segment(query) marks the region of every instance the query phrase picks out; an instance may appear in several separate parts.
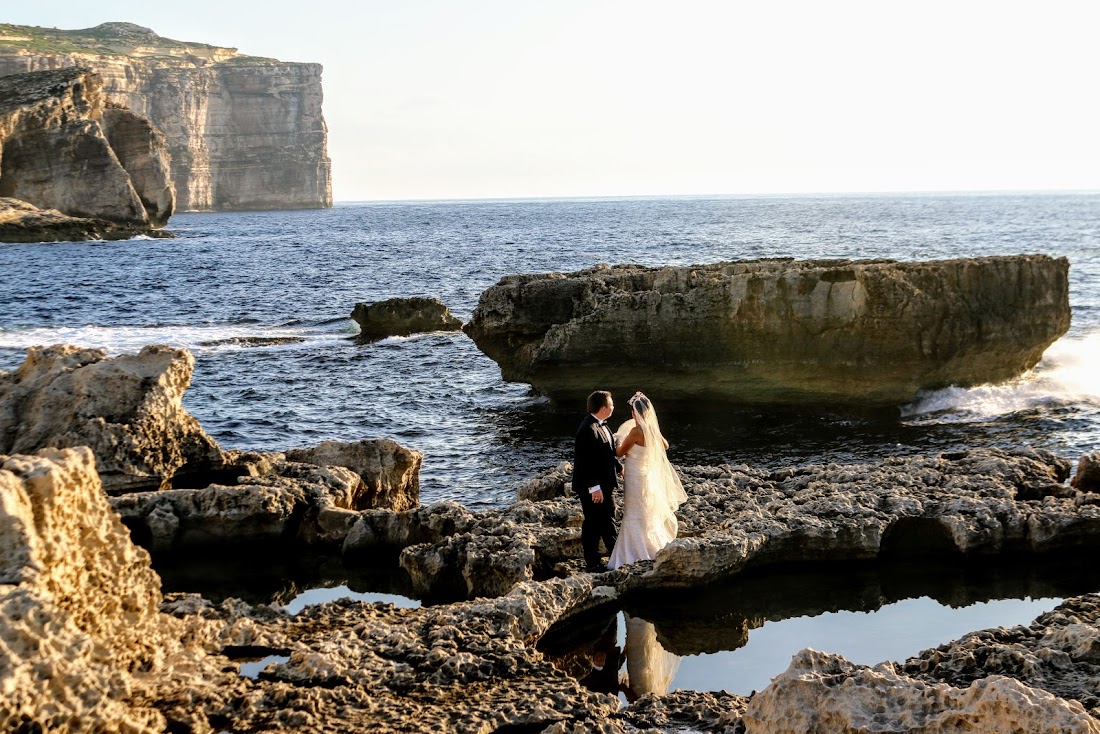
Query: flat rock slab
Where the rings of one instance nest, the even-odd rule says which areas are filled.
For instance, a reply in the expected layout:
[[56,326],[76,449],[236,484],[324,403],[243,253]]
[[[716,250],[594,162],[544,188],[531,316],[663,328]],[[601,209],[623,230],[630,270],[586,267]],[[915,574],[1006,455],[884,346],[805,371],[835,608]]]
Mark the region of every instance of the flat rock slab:
[[884,406],[910,403],[921,389],[1002,381],[1023,373],[1038,362],[1046,348],[1069,328],[1068,261],[1042,254],[919,262],[775,259],[654,268],[635,265],[603,266],[578,272],[507,276],[483,293],[465,332],[499,365],[505,380],[527,382],[559,403],[579,404],[590,391],[601,388],[628,394],[640,388],[667,404],[712,402]]

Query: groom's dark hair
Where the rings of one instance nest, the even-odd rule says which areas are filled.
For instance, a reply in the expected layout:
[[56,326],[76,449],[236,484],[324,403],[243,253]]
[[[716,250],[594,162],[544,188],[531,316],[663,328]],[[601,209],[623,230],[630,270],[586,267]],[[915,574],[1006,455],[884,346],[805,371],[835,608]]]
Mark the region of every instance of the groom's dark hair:
[[588,412],[594,414],[606,406],[611,398],[611,392],[600,390],[592,393],[588,396],[587,403]]

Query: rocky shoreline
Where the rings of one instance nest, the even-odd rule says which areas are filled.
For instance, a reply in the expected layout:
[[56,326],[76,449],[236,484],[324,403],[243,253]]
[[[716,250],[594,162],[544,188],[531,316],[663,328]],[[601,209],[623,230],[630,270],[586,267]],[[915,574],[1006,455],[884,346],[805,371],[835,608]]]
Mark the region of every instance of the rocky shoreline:
[[[21,369],[0,375],[0,680],[0,729],[170,731],[543,731],[858,732],[1100,732],[1099,594],[1072,597],[1026,627],[975,632],[904,661],[862,667],[830,653],[804,649],[768,687],[750,696],[699,691],[647,694],[624,708],[614,696],[589,690],[539,648],[547,634],[643,598],[718,585],[794,563],[846,565],[878,559],[1054,557],[1092,552],[1100,545],[1100,497],[1086,480],[1067,486],[1072,464],[1046,451],[980,449],[848,465],[813,465],[768,471],[743,465],[678,467],[690,499],[680,508],[680,536],[654,559],[600,575],[580,571],[580,509],[566,493],[568,464],[531,480],[510,507],[474,513],[453,502],[418,504],[419,454],[389,441],[331,444],[281,454],[224,453],[178,403],[194,365],[188,353],[157,346],[113,360],[94,350],[56,347],[32,352]],[[266,548],[314,549],[362,566],[399,564],[426,605],[416,609],[346,600],[317,604],[293,616],[280,607],[231,599],[216,605],[196,594],[164,594],[143,544],[154,551],[251,553],[262,564]],[[239,675],[240,661],[275,656],[255,679]],[[680,649],[700,642],[680,633]],[[142,471],[121,472],[124,460]]]
[[[869,731],[870,722],[894,722],[894,731],[951,731],[963,719],[969,731],[1100,732],[1094,649],[1100,634],[1100,597],[1092,594],[1068,600],[1027,627],[978,632],[906,661],[869,668],[820,651],[804,650],[769,687],[752,696],[684,691],[662,696],[649,695],[622,709],[614,696],[588,691],[536,649],[539,640],[554,626],[599,608],[613,607],[640,588],[654,569],[647,563],[604,575],[577,573],[516,583],[503,595],[412,609],[344,600],[308,607],[297,615],[231,600],[216,606],[196,595],[176,594],[163,600],[146,552],[134,545],[100,489],[89,449],[44,450],[37,456],[6,456],[0,466],[5,550],[0,602],[7,688],[18,693],[0,704],[0,721],[9,729],[35,722],[54,729],[76,716],[87,727],[190,731],[295,729],[313,731],[631,731],[648,728],[712,732]],[[281,655],[254,680],[237,675],[237,659]],[[996,457],[1021,486],[1034,480],[1020,462]],[[34,685],[34,671],[45,663],[54,670],[50,687]],[[1045,501],[1026,500],[1039,514]]]

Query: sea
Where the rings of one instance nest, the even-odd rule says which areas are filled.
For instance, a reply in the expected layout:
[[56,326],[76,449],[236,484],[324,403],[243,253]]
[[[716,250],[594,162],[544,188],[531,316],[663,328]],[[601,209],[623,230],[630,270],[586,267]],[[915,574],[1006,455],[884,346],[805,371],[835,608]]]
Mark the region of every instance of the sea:
[[[191,349],[197,366],[183,404],[224,448],[270,451],[313,445],[324,439],[391,438],[422,452],[421,501],[456,500],[475,510],[507,505],[525,480],[571,459],[571,439],[581,415],[556,409],[525,384],[504,382],[498,367],[461,332],[426,334],[359,344],[350,314],[356,303],[411,296],[439,297],[463,321],[470,317],[482,292],[507,274],[581,270],[597,264],[685,265],[767,257],[928,259],[1032,253],[1066,256],[1070,263],[1072,325],[1034,371],[1006,383],[933,391],[887,414],[781,412],[758,407],[661,415],[674,464],[742,463],[771,468],[809,463],[858,462],[977,446],[1040,446],[1072,460],[1100,444],[1100,211],[1100,194],[864,195],[350,203],[326,210],[175,214],[168,227],[175,239],[0,245],[0,371],[18,367],[28,346],[67,343],[124,354],[154,343]],[[660,394],[650,394],[660,412]]]
[[[121,355],[155,343],[190,349],[197,365],[183,404],[224,448],[275,451],[336,439],[391,438],[422,452],[421,501],[450,499],[477,510],[506,506],[526,480],[571,459],[572,436],[582,415],[555,407],[525,384],[504,382],[497,366],[460,331],[358,343],[350,314],[356,303],[411,296],[437,297],[466,321],[483,291],[511,273],[570,272],[601,264],[684,265],[766,257],[931,259],[1040,252],[1069,259],[1072,324],[1032,371],[1008,382],[930,391],[891,411],[808,412],[754,407],[661,413],[674,464],[747,464],[771,469],[810,463],[849,463],[975,447],[1038,447],[1075,461],[1100,443],[1100,193],[974,193],[345,203],[328,210],[175,214],[168,225],[174,239],[0,245],[0,371],[18,368],[29,345],[74,344]],[[1067,595],[1100,589],[1100,577],[1083,563],[1031,571],[985,572],[922,568],[919,583],[885,570],[838,571],[842,577],[764,580],[782,587],[786,596],[742,582],[706,591],[704,600],[623,610],[593,635],[623,647],[639,619],[657,626],[691,616],[708,643],[670,644],[670,686],[749,692],[764,686],[802,646],[845,652],[860,663],[900,658],[982,626],[1023,624]],[[288,610],[340,596],[416,605],[391,569],[346,569],[338,561],[289,558],[260,567],[244,558],[235,567],[180,558],[157,565],[167,589],[287,605]],[[588,650],[592,640],[568,631],[561,636]],[[860,590],[838,601],[837,588]],[[661,395],[649,392],[660,413]]]

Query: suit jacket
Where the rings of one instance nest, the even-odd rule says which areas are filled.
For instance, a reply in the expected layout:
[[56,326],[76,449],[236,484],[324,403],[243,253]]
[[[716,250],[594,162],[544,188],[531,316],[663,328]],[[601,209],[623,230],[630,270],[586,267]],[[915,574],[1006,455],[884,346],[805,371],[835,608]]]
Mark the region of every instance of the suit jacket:
[[606,496],[610,497],[610,493],[618,486],[617,476],[620,465],[616,457],[610,429],[601,430],[595,417],[589,413],[581,423],[575,437],[573,476],[572,485],[573,491],[578,494],[587,493],[590,487],[600,485]]

